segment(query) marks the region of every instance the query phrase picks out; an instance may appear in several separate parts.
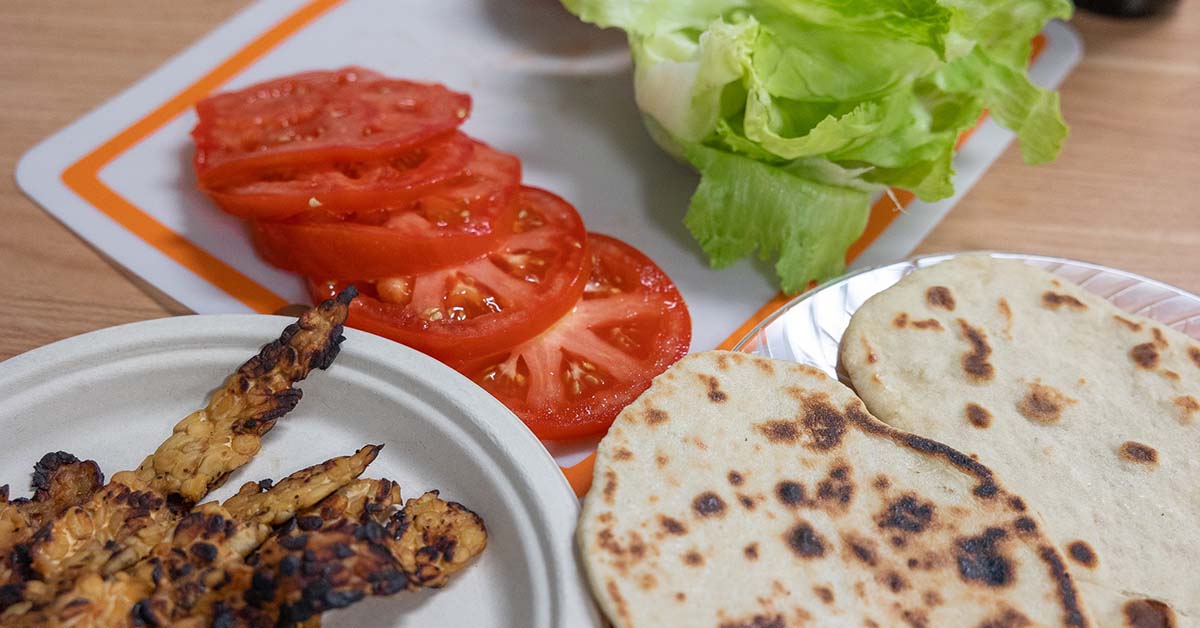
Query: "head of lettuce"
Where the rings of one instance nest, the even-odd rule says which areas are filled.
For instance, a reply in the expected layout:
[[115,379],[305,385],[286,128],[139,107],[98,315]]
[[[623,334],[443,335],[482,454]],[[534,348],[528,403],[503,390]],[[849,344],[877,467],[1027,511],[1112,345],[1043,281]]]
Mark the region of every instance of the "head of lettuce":
[[1067,133],[1056,93],[1032,85],[1026,75],[1032,37],[1051,19],[1070,17],[1070,0],[562,0],[567,8],[587,22],[627,32],[634,58],[636,99],[652,135],[666,150],[692,164],[702,175],[684,222],[717,268],[754,253],[778,259],[776,266],[784,291],[796,292],[842,271],[846,250],[865,228],[871,198],[887,185],[909,190],[925,201],[952,195],[952,157],[958,135],[975,124],[984,109],[1018,136],[1027,163],[1054,160]]

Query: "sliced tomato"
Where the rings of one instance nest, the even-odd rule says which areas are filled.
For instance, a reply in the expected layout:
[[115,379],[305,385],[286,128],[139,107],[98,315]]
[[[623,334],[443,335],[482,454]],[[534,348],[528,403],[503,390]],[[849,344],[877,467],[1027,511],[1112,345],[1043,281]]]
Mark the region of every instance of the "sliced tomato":
[[472,157],[473,141],[459,132],[434,139],[400,154],[379,156],[355,160],[278,167],[253,173],[222,186],[201,188],[223,211],[244,218],[266,220],[281,220],[316,210],[325,214],[349,214],[399,206],[418,198],[434,186],[453,180],[464,172]]
[[597,234],[588,234],[592,270],[581,300],[569,313],[537,337],[483,359],[451,364],[502,401],[542,439],[565,439],[604,433],[621,410],[648,388],[652,379],[688,352],[691,336],[691,319],[680,293],[663,271],[641,252],[614,238]]
[[498,247],[512,232],[517,211],[521,172],[520,161],[515,157],[475,141],[473,156],[463,174],[453,180],[429,189],[417,200],[389,209],[338,215],[320,206],[284,222],[255,222],[250,229],[259,256],[275,266],[307,276],[340,279],[415,274],[448,267],[477,258]]
[[582,295],[590,270],[584,225],[574,208],[560,198],[537,188],[521,188],[513,233],[501,248],[471,262],[419,275],[350,282],[309,280],[313,301],[319,303],[352,282],[361,294],[351,305],[347,325],[398,341],[445,361],[466,359],[495,353],[536,336],[570,310]]
[[404,149],[457,128],[470,112],[470,97],[438,85],[390,79],[364,68],[348,67],[339,70],[308,72],[272,80],[232,92],[214,95],[196,104],[198,123],[192,132],[197,150],[193,162],[200,182],[213,185],[236,173],[302,163],[359,160],[371,153]]

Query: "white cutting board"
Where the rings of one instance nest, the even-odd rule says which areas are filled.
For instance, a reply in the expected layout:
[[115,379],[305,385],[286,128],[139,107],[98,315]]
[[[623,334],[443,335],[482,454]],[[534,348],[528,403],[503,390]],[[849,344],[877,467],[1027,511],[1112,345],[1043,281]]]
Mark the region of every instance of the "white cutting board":
[[[114,259],[197,313],[229,313],[268,309],[234,293],[211,267],[225,265],[244,283],[289,302],[308,302],[299,278],[267,266],[254,255],[239,221],[220,213],[194,187],[190,164],[192,148],[188,133],[196,120],[189,104],[209,91],[236,88],[291,72],[358,64],[398,77],[439,82],[470,94],[475,103],[465,131],[522,158],[528,183],[550,189],[577,205],[589,229],[621,238],[650,255],[679,285],[694,320],[693,350],[716,347],[777,293],[770,266],[745,261],[722,271],[711,270],[681,221],[698,177],[658,149],[643,130],[633,97],[630,61],[624,35],[582,24],[553,0],[510,2],[498,0],[259,0],[121,94],[31,150],[19,163],[18,184],[48,211]],[[914,202],[855,263],[891,262],[906,255],[1011,142],[1012,136],[989,121],[965,144],[956,163],[958,196],[932,204]],[[1031,71],[1037,83],[1057,86],[1080,56],[1079,38],[1065,25],[1053,24],[1047,30],[1049,43]],[[87,194],[64,182],[63,172],[88,155],[95,174]]]

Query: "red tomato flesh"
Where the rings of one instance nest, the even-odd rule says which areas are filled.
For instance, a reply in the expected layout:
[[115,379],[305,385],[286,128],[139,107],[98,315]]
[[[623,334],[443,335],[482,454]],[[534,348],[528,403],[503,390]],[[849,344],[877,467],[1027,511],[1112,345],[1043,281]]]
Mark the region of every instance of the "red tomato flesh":
[[389,209],[343,214],[319,206],[286,222],[255,222],[250,229],[257,250],[264,259],[277,267],[311,277],[334,279],[358,279],[422,273],[458,264],[480,257],[500,245],[513,232],[521,174],[519,159],[475,141],[473,155],[464,172],[453,180],[431,188],[415,201],[405,201]]
[[580,301],[570,312],[538,336],[507,350],[482,359],[451,364],[513,410],[541,439],[566,439],[604,433],[621,410],[648,388],[652,379],[688,352],[691,336],[691,319],[680,293],[664,272],[642,253],[615,238],[597,234],[587,235],[592,260],[590,277]]
[[471,104],[470,97],[438,85],[391,79],[364,68],[349,67],[338,70],[307,72],[263,82],[240,90],[211,96],[195,105],[199,121],[192,134],[197,149],[193,163],[200,182],[209,185],[220,183],[229,176],[252,170],[313,162],[352,161],[380,151],[395,152],[456,129],[469,114]]
[[351,304],[347,325],[398,341],[444,361],[462,360],[495,353],[538,335],[572,308],[582,295],[590,270],[584,226],[575,209],[560,198],[537,188],[522,188],[517,202],[518,212],[511,237],[498,249],[467,263],[427,273],[366,281],[308,281],[312,299],[318,303],[353,283],[361,293]]
[[256,172],[222,186],[202,188],[222,210],[239,217],[262,220],[281,220],[318,210],[322,214],[348,214],[398,207],[421,196],[434,186],[453,180],[464,172],[472,158],[474,141],[460,133],[452,133],[432,140],[399,154],[382,155],[349,161],[283,166]]

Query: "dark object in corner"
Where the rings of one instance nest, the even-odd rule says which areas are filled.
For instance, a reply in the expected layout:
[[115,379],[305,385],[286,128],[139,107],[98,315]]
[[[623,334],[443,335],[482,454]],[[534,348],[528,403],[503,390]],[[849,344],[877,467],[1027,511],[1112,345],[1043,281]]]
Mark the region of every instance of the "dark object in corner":
[[1079,8],[1094,12],[1117,17],[1146,17],[1168,12],[1177,4],[1177,0],[1076,0],[1075,4]]

